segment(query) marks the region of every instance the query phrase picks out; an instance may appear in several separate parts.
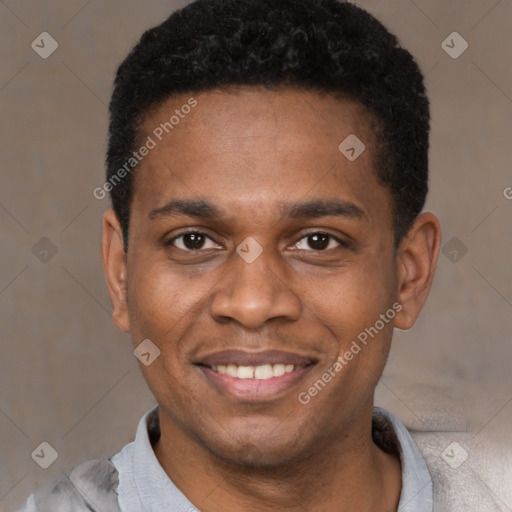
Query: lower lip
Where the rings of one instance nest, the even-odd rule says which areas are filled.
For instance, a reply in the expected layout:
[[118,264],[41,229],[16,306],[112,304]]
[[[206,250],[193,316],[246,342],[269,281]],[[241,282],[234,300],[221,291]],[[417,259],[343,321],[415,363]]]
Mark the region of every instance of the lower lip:
[[241,379],[220,373],[206,366],[198,366],[209,382],[213,384],[222,393],[240,400],[251,401],[265,401],[277,398],[298,384],[309,372],[313,368],[314,363],[304,368],[296,370],[278,377],[273,377],[269,379]]

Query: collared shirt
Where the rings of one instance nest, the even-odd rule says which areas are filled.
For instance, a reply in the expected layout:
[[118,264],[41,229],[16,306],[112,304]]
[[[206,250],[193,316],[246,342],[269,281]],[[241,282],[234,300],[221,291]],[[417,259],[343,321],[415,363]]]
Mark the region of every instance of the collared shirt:
[[[171,481],[157,460],[151,445],[150,435],[158,439],[159,433],[157,407],[142,417],[138,427],[135,441],[127,445],[111,459],[119,474],[119,485],[117,490],[121,512],[161,512],[166,509],[175,512],[194,512],[199,511]],[[374,427],[381,432],[386,442],[393,445],[398,441],[396,448],[401,458],[402,470],[402,488],[398,512],[433,512],[432,481],[426,465],[413,440],[406,429],[396,417],[387,411],[376,407],[374,411]]]
[[[158,406],[144,414],[139,423],[134,441],[128,444],[118,453],[107,460],[89,461],[75,468],[68,479],[64,480],[47,492],[39,492],[31,495],[25,508],[19,512],[159,512],[165,511],[180,512],[200,512],[175,485],[162,468],[151,446],[160,435]],[[399,504],[398,512],[433,512],[433,495],[432,480],[425,462],[408,431],[394,415],[383,409],[375,407],[373,414],[373,438],[384,450],[399,455],[402,469],[402,487]]]

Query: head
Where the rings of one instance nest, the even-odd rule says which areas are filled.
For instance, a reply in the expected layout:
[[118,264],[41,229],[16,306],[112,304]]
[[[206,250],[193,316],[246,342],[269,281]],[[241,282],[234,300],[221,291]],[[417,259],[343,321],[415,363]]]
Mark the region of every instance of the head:
[[[111,101],[107,175],[113,208],[104,214],[103,255],[116,326],[132,335],[135,347],[148,338],[161,352],[149,366],[140,366],[168,424],[223,459],[246,464],[276,464],[306,454],[335,433],[371,414],[372,396],[387,359],[394,327],[406,329],[413,325],[429,292],[439,249],[440,231],[436,216],[422,212],[428,188],[429,107],[421,73],[412,57],[374,17],[350,3],[333,0],[197,0],[145,33],[119,68]],[[217,368],[235,360],[248,367],[257,360],[261,363],[296,363],[292,374],[255,388],[242,378],[235,384]],[[307,392],[321,380],[326,384],[315,392]]]

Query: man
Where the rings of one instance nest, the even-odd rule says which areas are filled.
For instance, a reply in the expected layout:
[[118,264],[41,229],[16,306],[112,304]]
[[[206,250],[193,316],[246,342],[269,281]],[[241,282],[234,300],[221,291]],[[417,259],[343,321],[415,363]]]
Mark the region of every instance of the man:
[[142,418],[134,441],[107,460],[85,462],[49,491],[39,491],[30,497],[25,510],[170,511],[333,511],[432,512],[434,487],[427,465],[404,426],[391,413],[374,407],[374,392],[385,365],[394,328],[409,329],[415,322],[430,291],[442,237],[438,218],[423,210],[428,187],[429,106],[421,74],[412,57],[376,19],[353,4],[331,0],[197,0],[146,33],[119,68],[110,107],[111,122],[105,186],[94,193],[110,192],[113,208],[105,213],[103,227],[103,259],[116,327],[131,334],[143,374],[159,405]]

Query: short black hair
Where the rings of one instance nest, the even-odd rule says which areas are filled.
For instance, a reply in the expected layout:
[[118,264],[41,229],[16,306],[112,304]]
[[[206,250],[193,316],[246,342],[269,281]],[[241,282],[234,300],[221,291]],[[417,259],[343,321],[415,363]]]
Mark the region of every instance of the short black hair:
[[[379,183],[389,188],[393,199],[393,221],[395,248],[399,244],[424,206],[428,189],[429,104],[422,74],[413,57],[377,19],[364,10],[348,2],[337,0],[196,0],[174,13],[163,23],[146,31],[117,70],[110,106],[110,120],[107,156],[107,181],[111,180],[133,155],[137,145],[140,127],[147,112],[174,95],[232,86],[262,86],[268,89],[290,87],[336,94],[361,104],[377,122],[376,136],[379,143],[376,172]],[[117,180],[109,190],[113,207],[123,230],[124,246],[127,251],[130,208],[133,196],[133,174],[125,172],[122,180]]]

